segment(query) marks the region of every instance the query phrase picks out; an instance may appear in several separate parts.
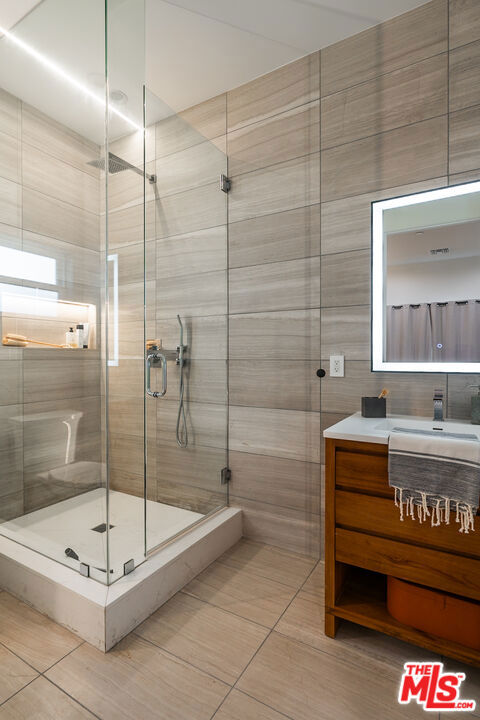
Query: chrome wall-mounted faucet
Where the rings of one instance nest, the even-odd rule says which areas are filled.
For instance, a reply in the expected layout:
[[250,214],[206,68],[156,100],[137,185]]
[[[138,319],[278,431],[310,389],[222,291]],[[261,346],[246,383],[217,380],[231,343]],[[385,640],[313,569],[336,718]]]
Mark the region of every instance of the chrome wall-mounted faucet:
[[440,422],[444,421],[443,402],[443,391],[440,389],[435,389],[434,392],[433,404],[434,412],[433,420],[436,421],[440,421]]

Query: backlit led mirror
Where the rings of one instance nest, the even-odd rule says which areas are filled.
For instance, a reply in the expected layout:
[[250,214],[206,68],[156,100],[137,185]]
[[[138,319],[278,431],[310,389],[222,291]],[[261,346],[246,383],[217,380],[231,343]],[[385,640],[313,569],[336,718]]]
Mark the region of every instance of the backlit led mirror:
[[456,372],[480,373],[480,182],[473,182],[372,203],[372,371]]

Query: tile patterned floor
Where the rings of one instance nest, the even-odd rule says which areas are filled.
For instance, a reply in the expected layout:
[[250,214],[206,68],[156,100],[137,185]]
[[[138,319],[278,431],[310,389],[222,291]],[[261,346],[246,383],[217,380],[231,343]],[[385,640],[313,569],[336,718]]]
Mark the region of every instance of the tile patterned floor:
[[[6,593],[0,592],[0,720],[72,720],[94,718],[113,720],[407,720],[428,716],[417,706],[400,707],[395,700],[403,662],[435,657],[427,652],[348,623],[343,624],[335,641],[323,636],[323,566],[312,559],[258,543],[243,540],[221,557],[113,649],[106,656]],[[463,696],[476,698],[480,713],[480,670],[465,668],[467,675]],[[439,715],[428,713],[429,720],[440,720]]]

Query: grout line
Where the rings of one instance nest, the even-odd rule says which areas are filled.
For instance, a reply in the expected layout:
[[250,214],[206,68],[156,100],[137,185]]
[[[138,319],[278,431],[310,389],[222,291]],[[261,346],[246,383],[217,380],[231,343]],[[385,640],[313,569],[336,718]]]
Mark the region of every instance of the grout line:
[[231,610],[228,610],[223,607],[208,600],[204,600],[191,592],[184,591],[186,590],[182,588],[179,592],[188,597],[190,597],[207,605],[227,614],[244,621],[255,625],[264,630],[270,631],[271,629],[269,625],[265,625],[259,622],[246,617],[235,612]]
[[[452,53],[459,49],[462,49],[469,46],[476,44],[480,46],[480,38],[476,38],[478,39],[470,41],[469,42],[458,45],[454,47],[450,47],[450,41],[449,44],[449,52]],[[450,8],[448,8],[448,16],[449,32],[450,30]]]
[[[200,131],[189,125],[188,121],[183,121],[188,125],[197,133],[199,138],[198,142],[193,142],[177,149],[155,157],[146,164],[159,163],[167,158],[173,158],[173,156],[178,156],[186,152],[207,144],[211,147],[215,147],[219,154],[225,154],[217,142],[225,139],[226,143],[226,129],[223,133],[210,137],[204,136]],[[159,120],[154,125],[161,124],[163,120]],[[177,119],[182,114],[176,114]],[[144,165],[140,165],[139,168],[142,169]]]
[[[254,503],[268,506],[268,507],[285,509],[294,511],[295,512],[302,513],[306,523],[315,518],[321,519],[322,515],[321,509],[318,513],[309,512],[307,518],[305,518],[305,511],[303,508],[293,507],[294,506],[270,502],[256,498],[251,496],[247,497],[239,493],[231,492],[232,507],[241,507],[235,504],[235,499],[250,501]],[[323,463],[316,463],[310,462],[310,464],[315,466],[321,470]],[[278,459],[277,456],[266,456],[271,457]],[[298,461],[301,462],[308,462],[310,461]]]
[[[25,140],[23,137],[23,117],[24,111],[22,106],[22,144],[26,146],[26,150],[30,149],[35,151],[55,162],[77,171],[97,182],[101,187],[102,179],[99,169],[96,173],[80,167],[72,161],[64,159],[64,156],[60,157],[54,154],[43,146],[36,143],[30,139]],[[92,157],[95,153],[100,154],[100,146],[91,147],[91,153],[86,152],[85,155]],[[70,150],[74,147],[74,138],[72,144],[68,146]],[[56,121],[60,126],[68,127],[57,121]],[[84,162],[85,166],[89,165],[86,159]],[[44,117],[50,120],[50,116],[44,115]],[[48,128],[56,130],[56,128],[52,128],[50,124]],[[35,110],[34,106],[28,106]],[[27,104],[22,101],[22,105]],[[73,139],[69,138],[69,141]],[[79,150],[79,154],[82,152]],[[94,156],[92,159],[96,159]],[[43,113],[39,110],[38,112]]]
[[[271,458],[272,456],[264,453],[250,453],[247,451],[233,451],[245,455],[249,455],[255,458],[260,457],[267,458]],[[290,462],[302,463],[304,465],[309,465],[316,467],[318,463],[310,461],[299,460],[295,458],[279,458],[284,459]],[[302,557],[306,557],[314,559],[313,556],[304,555],[295,551],[286,551],[288,552],[292,552]],[[264,543],[260,542],[260,544],[268,546],[268,543]],[[258,542],[257,540],[252,542]],[[248,539],[247,537],[243,539]],[[282,550],[284,548],[279,548]]]
[[[447,39],[447,47],[440,52],[425,57],[413,63],[401,66],[389,71],[377,74],[365,80],[346,86],[320,97],[322,100],[337,94],[356,88],[369,82],[378,81],[391,74],[414,66],[418,64],[447,53],[448,51],[448,36]],[[333,46],[329,45],[322,49],[322,54]],[[347,40],[356,36],[354,35],[344,39]],[[376,26],[377,28],[385,23],[382,23]],[[338,43],[333,44],[337,45]]]
[[291,716],[264,702],[260,700],[244,690],[234,687],[232,687],[227,694],[222,702],[213,715],[210,720],[214,720],[215,717],[219,711],[222,707],[226,700],[233,690],[237,693],[244,695],[262,706],[271,710],[277,714],[289,720],[295,720]]
[[[450,105],[450,89],[451,61],[450,34],[450,0],[447,0],[447,29],[448,49],[447,72],[447,144],[447,158],[447,183],[449,186],[451,181],[450,168],[450,145],[451,123],[451,117],[452,113]],[[445,418],[448,418],[449,414],[449,374],[447,373],[445,377]]]
[[233,688],[231,687],[230,686],[226,694],[217,707],[213,714],[212,716],[211,714],[210,720],[213,720],[231,693]]
[[320,310],[322,306],[316,305],[307,307],[301,306],[297,306],[272,309],[248,310],[244,310],[230,313],[230,317],[249,315],[267,314],[276,313],[281,313],[298,311],[301,312],[306,312],[314,310]]
[[[336,202],[343,201],[367,195],[372,195],[376,193],[384,193],[391,190],[394,191],[398,188],[414,185],[428,183],[429,181],[438,180],[446,175],[436,175],[417,178],[409,181],[400,183],[393,186],[389,185],[385,187],[381,186],[376,186],[370,189],[364,190],[360,192],[355,192],[349,195],[344,195],[333,197],[323,201],[323,204],[330,204]],[[438,188],[443,186],[437,185]],[[462,173],[456,173],[459,174],[463,174],[463,170]]]
[[[377,87],[379,78],[384,78],[401,72],[422,64],[431,60],[442,56],[443,55],[448,55],[448,46],[447,49],[433,55],[421,59],[409,64],[385,72],[354,84],[354,85],[343,88],[327,94],[321,97],[322,100],[333,97],[336,95],[340,95],[353,89],[359,88],[370,83],[376,83]],[[329,46],[322,49],[324,50],[328,50]]]
[[2,641],[0,644],[2,646],[9,652],[33,670],[37,674],[34,678],[12,695],[4,701],[0,703],[1,706],[8,702],[12,698],[41,677],[50,682],[75,702],[83,707],[93,714],[95,717],[99,717],[88,708],[79,702],[68,693],[55,683],[46,677],[45,673],[49,672],[54,667],[87,642],[83,640],[80,643],[46,669],[41,671],[36,668],[29,662],[23,658],[16,652],[7,646]]
[[240,619],[246,622],[254,625],[264,630],[270,631],[270,626],[263,624],[224,608],[209,601],[204,600],[196,595],[187,592],[182,588],[179,593],[193,598],[203,604],[214,608],[219,611],[226,614]]
[[371,245],[367,245],[369,246],[351,248],[351,249],[335,251],[331,252],[321,253],[320,256],[323,259],[329,258],[332,256],[350,254],[356,252],[360,252],[371,251]]
[[[279,580],[265,577],[265,575],[258,573],[246,567],[237,568],[233,567],[226,562],[221,560],[223,555],[214,561],[190,582],[196,579],[207,570],[214,565],[218,565],[219,564],[228,569],[238,573],[242,572],[249,576],[252,580],[259,577],[269,582],[277,584],[281,586],[292,593],[295,593],[295,588]],[[225,610],[225,612],[229,612],[234,615],[250,621],[263,627],[271,627],[251,620],[231,611]],[[204,602],[219,608],[223,610],[224,609],[207,600],[202,602]],[[186,593],[185,590],[186,585],[180,592],[190,595],[192,593]],[[292,551],[285,551],[295,556],[296,553]],[[301,555],[302,558],[309,558],[309,556]],[[201,600],[197,595],[192,595],[198,599]],[[310,558],[316,561],[316,558]]]
[[327,147],[320,152],[326,153],[336,149],[362,142],[369,139],[386,135],[408,127],[417,126],[439,118],[447,117],[448,113],[448,109],[447,112],[442,113],[414,122],[396,126],[385,130],[381,130],[377,132],[351,140]]
[[307,582],[311,577],[319,565],[320,563],[324,564],[324,560],[318,559],[316,563],[300,587],[297,591],[292,599],[284,611],[280,616],[272,629],[272,633],[276,627],[283,618],[286,613],[294,601],[298,596]]
[[77,705],[78,705],[84,709],[88,712],[94,717],[98,720],[103,720],[103,718],[94,712],[87,706],[82,703],[70,694],[54,681],[47,677],[42,675],[42,677],[70,699]]
[[[155,208],[156,206],[163,201],[169,198],[181,196],[196,191],[208,188],[214,189],[216,192],[218,189],[218,182],[213,179],[209,180],[200,182],[193,185],[184,185],[182,189],[156,196],[149,199],[145,198],[145,205],[152,203]],[[142,198],[139,198],[138,202],[134,201],[128,201],[127,204],[120,205],[112,208],[112,212],[142,205]],[[215,178],[218,174],[215,168]]]
[[[225,200],[225,218],[226,248],[225,246],[226,275],[225,279],[226,283],[225,291],[226,293],[225,322],[224,339],[226,343],[225,347],[226,361],[225,392],[226,410],[225,423],[226,421],[225,434],[225,451],[224,455],[226,471],[230,474],[230,361],[230,250],[230,227],[229,223],[230,213],[230,193],[227,192]],[[228,94],[226,91],[225,96],[225,160],[227,177],[230,183],[229,139],[228,124],[228,105],[229,101]],[[227,483],[225,490],[225,501],[227,506],[230,506],[230,483]]]
[[[270,114],[234,127],[231,129],[227,129],[227,135],[231,135],[238,132],[251,127],[260,123],[264,123],[265,124],[272,120],[288,113],[295,114],[300,108],[316,103],[320,104],[321,100],[320,95],[313,94],[315,95],[309,100],[304,100],[290,106],[283,106],[284,109],[274,112]],[[312,55],[316,53],[309,53]],[[227,91],[231,93],[233,91]]]
[[451,66],[450,61],[451,57],[450,44],[450,0],[447,1],[447,38],[448,42],[447,63],[447,149],[446,147],[447,155],[447,165],[446,169],[447,173],[447,183],[450,184],[450,122],[452,111],[450,105],[451,96],[450,89],[450,84]]
[[[39,675],[43,674],[37,669],[29,662],[20,656],[17,652],[13,650],[9,647],[3,642],[0,641],[0,646],[4,647],[7,650],[24,663]],[[32,606],[28,606],[26,607],[30,607]],[[11,593],[6,593],[9,594]],[[22,602],[24,601],[19,601]]]
[[[248,403],[232,402],[229,407],[246,408],[258,410],[273,410],[303,413],[309,415],[318,415],[321,411],[320,406],[316,409],[305,407],[287,407],[279,405],[260,405],[256,403]],[[313,377],[312,382],[316,382]],[[314,464],[314,461],[309,461]],[[274,457],[279,457],[275,455]]]
[[298,262],[298,261],[314,259],[322,257],[320,253],[316,253],[311,255],[303,255],[298,257],[279,260],[271,260],[264,262],[245,265],[233,266],[229,268],[229,274],[235,270],[242,270],[252,268],[260,267],[264,267],[270,265],[275,266],[284,263]]
[[[273,168],[277,168],[282,165],[284,166],[295,163],[299,160],[304,160],[307,158],[314,158],[314,156],[320,156],[320,150],[315,150],[317,151],[308,152],[283,160],[282,160],[250,170],[232,175],[232,183],[239,178],[244,178],[249,175],[263,173],[266,171],[270,172]],[[312,203],[313,206],[319,203],[317,202]],[[239,222],[238,220],[233,222]]]
[[[329,310],[347,308],[366,307],[370,307],[370,304],[360,303],[349,305],[318,305],[307,307],[299,307],[297,306],[273,310],[271,309],[249,310],[238,311],[230,314],[235,317],[235,316],[254,315],[263,314],[292,312],[297,311],[306,312],[314,310]],[[315,361],[314,357],[313,361]]]
[[[309,578],[319,563],[317,562],[299,589],[295,593],[291,600],[285,609],[280,616],[275,625],[269,632],[263,641],[259,646],[243,670],[240,674],[232,687],[241,692],[243,692],[241,688],[237,688],[238,684],[253,661],[256,658],[263,647],[272,634],[276,625],[287,611],[290,606],[298,594],[305,583]],[[256,700],[255,696],[249,696]],[[276,710],[276,707],[271,709]]]
[[0,707],[4,706],[7,703],[13,698],[38,679],[38,678],[43,677],[41,674],[37,674],[37,676],[33,678],[21,688],[15,692],[5,700],[1,702],[0,703]]
[[[228,131],[227,136],[235,136],[233,139],[247,135],[247,132],[253,131],[257,128],[266,127],[276,122],[280,122],[287,117],[297,117],[304,112],[309,113],[317,107],[320,114],[321,109],[320,98],[313,98],[291,108],[286,109],[255,121],[236,129]],[[289,130],[288,134],[305,131],[308,136],[310,136],[310,131],[317,126],[318,122],[309,121],[300,126]],[[234,177],[251,172],[250,170],[245,170],[247,171],[234,173]],[[255,145],[261,147],[264,143],[269,141],[270,137]],[[241,161],[242,154],[245,150],[241,148],[238,154],[239,161]],[[319,151],[311,151],[305,154],[313,154]],[[278,161],[272,164],[278,164],[283,161]],[[307,139],[304,144],[309,144]],[[252,150],[252,144],[248,148]],[[287,159],[296,159],[293,157]],[[233,155],[235,159],[235,151]],[[260,167],[257,169],[264,169]]]
[[[176,660],[189,666],[220,683],[221,683],[230,689],[233,687],[228,681],[222,679],[192,662],[181,657],[170,650],[158,644],[152,640],[143,636],[138,633],[136,628],[127,636],[134,635],[139,639],[147,643],[158,650],[168,655]],[[163,605],[157,609],[162,610]]]
[[286,213],[297,211],[308,208],[313,208],[320,204],[320,202],[315,203],[311,203],[306,205],[289,208],[282,210],[271,212],[266,213],[258,216],[254,216],[239,220],[229,222],[229,226],[237,225],[241,223],[259,219],[271,217],[275,215],[282,215]]
[[[65,658],[67,657],[74,652],[80,647],[84,645],[86,641],[82,640],[78,645],[63,656],[58,660],[56,661],[50,666],[45,670],[40,673],[43,675],[59,663]],[[77,637],[79,636],[74,636]]]

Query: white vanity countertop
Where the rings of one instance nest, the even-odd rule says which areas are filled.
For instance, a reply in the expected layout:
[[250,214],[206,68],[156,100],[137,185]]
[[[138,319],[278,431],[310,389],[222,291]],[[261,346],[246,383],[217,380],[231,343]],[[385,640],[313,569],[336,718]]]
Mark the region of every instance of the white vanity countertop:
[[385,418],[365,418],[358,412],[324,430],[324,438],[330,438],[363,442],[370,442],[384,444],[388,444],[390,432],[393,428],[436,430],[440,432],[450,432],[476,435],[480,440],[480,425],[473,425],[467,421],[448,419],[442,422],[434,421],[430,418],[413,416],[389,415]]

